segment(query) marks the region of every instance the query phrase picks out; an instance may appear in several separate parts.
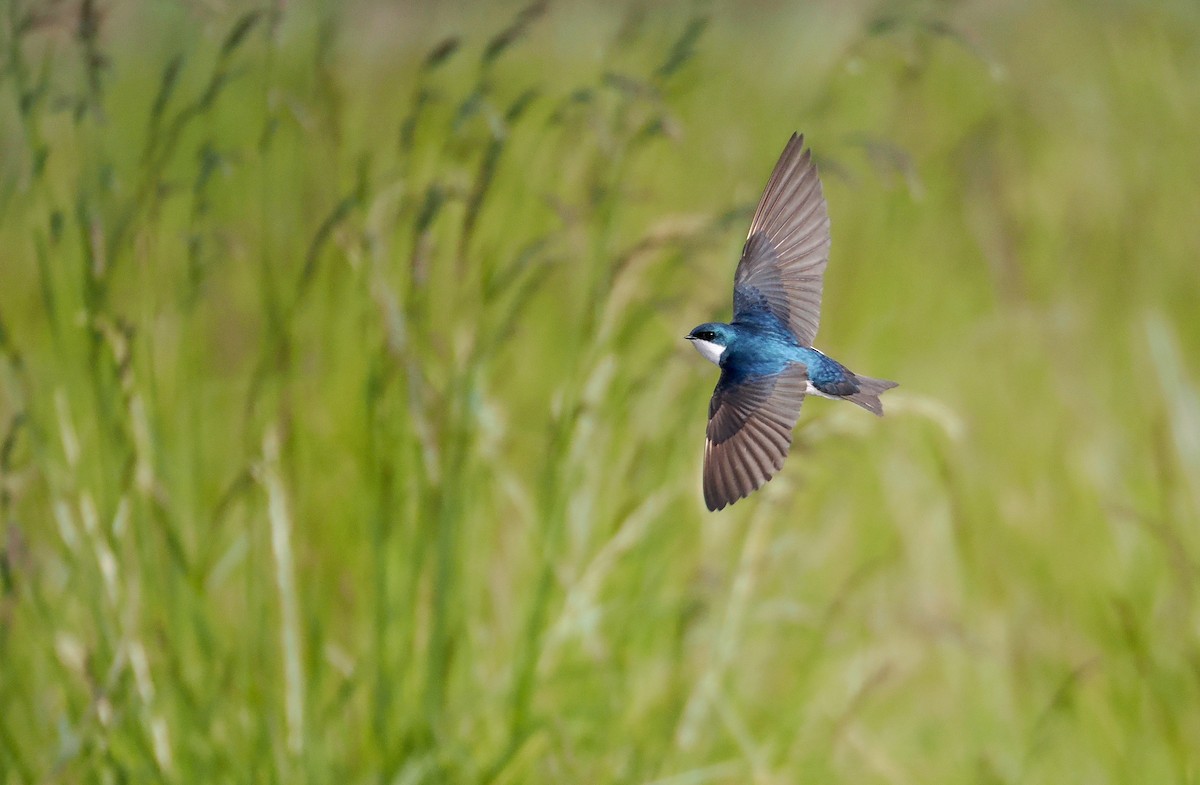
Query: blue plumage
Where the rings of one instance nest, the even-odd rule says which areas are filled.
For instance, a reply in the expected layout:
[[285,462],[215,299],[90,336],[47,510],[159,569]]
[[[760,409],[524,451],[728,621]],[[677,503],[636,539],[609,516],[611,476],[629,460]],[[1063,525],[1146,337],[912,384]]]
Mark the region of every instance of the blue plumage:
[[817,173],[801,137],[793,135],[775,168],[757,208],[735,275],[733,322],[700,324],[687,337],[703,355],[721,368],[721,375],[710,404],[704,464],[704,496],[710,511],[724,508],[766,483],[780,469],[790,447],[792,431],[806,393],[847,400],[882,416],[880,394],[897,383],[858,375],[811,346],[819,323],[824,270],[828,260],[829,226],[826,207]]

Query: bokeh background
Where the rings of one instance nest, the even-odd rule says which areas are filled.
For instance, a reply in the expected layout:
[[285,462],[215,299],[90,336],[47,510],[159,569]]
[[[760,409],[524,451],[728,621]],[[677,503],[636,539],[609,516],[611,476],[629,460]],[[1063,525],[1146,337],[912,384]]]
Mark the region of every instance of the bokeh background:
[[[732,783],[1200,783],[1200,7],[1193,0],[996,2],[415,3],[5,2],[0,33],[0,782]],[[731,278],[751,208],[791,131],[804,131],[822,170],[834,231],[819,346],[858,371],[901,381],[881,421],[845,403],[808,401],[784,472],[761,492],[718,515],[704,511],[699,485],[705,414],[716,371],[680,339],[697,322],[729,318]]]

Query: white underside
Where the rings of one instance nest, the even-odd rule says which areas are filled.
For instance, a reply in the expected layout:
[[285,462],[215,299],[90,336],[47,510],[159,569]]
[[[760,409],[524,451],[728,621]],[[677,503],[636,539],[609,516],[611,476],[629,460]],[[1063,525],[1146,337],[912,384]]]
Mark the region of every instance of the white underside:
[[701,355],[711,362],[719,365],[720,358],[726,347],[712,342],[698,339],[695,339],[691,341],[693,345]]
[[810,380],[806,380],[806,388],[805,393],[808,394],[835,400],[838,399],[838,396],[829,395],[821,391],[814,386]]

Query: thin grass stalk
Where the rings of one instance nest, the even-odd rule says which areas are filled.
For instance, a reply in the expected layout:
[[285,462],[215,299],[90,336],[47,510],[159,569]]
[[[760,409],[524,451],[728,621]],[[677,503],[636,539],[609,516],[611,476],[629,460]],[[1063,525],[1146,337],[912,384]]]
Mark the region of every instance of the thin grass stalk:
[[305,744],[304,712],[305,702],[305,685],[301,650],[299,601],[296,589],[294,560],[292,550],[292,535],[293,525],[286,491],[280,469],[280,438],[278,428],[270,428],[263,439],[262,462],[259,469],[259,482],[263,485],[267,498],[267,508],[273,559],[275,583],[278,594],[280,625],[280,654],[283,666],[285,721],[287,750],[292,757],[297,758],[303,753]]
[[700,739],[700,729],[716,701],[720,700],[720,684],[737,651],[750,599],[753,592],[760,564],[770,543],[772,524],[771,507],[763,506],[753,518],[744,538],[737,571],[730,588],[723,621],[713,642],[713,653],[708,666],[695,685],[682,712],[675,738],[678,747],[685,750],[695,745]]

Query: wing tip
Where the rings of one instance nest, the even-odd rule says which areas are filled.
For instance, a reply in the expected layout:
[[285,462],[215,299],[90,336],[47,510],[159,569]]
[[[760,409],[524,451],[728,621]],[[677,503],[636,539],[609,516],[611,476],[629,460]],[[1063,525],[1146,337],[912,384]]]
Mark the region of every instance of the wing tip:
[[739,495],[735,495],[719,493],[714,489],[710,489],[706,483],[704,491],[705,502],[707,509],[711,512],[716,512],[734,504],[738,501],[748,496],[750,492],[744,492]]
[[781,446],[778,442],[770,442],[776,447],[778,455],[765,455],[769,462],[769,469],[759,461],[752,467],[758,471],[751,471],[748,454],[743,452],[714,459],[711,440],[706,442],[706,457],[703,478],[703,494],[706,506],[710,512],[716,512],[734,504],[764,487],[781,471],[791,444],[790,432]]
[[730,494],[718,494],[714,489],[710,489],[706,482],[704,490],[704,498],[707,509],[711,512],[717,512],[733,505],[739,501],[748,497],[753,493],[761,489],[774,479],[774,474],[753,487],[745,490],[738,490]]
[[806,136],[800,132],[793,132],[780,156],[777,166],[786,161],[792,166],[802,165],[811,161],[811,148],[806,146]]

